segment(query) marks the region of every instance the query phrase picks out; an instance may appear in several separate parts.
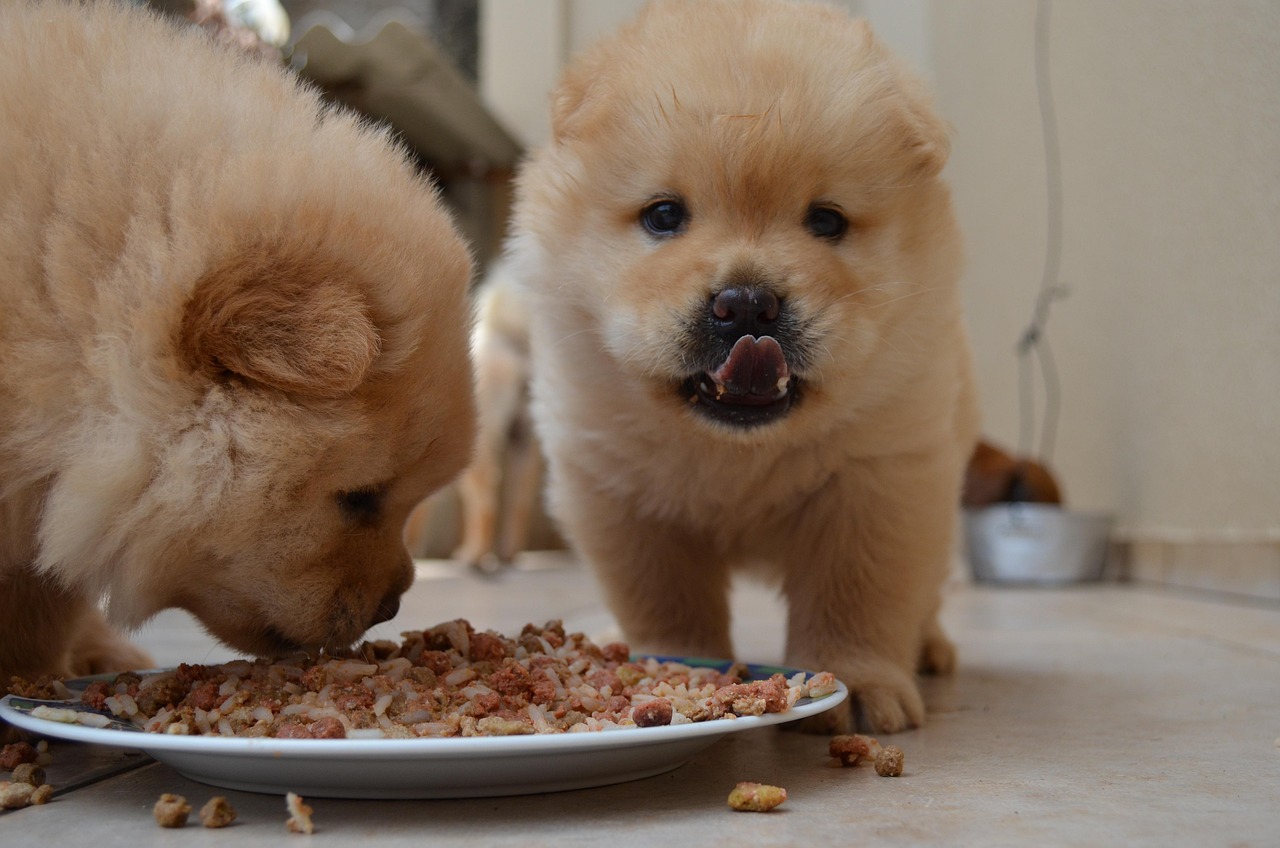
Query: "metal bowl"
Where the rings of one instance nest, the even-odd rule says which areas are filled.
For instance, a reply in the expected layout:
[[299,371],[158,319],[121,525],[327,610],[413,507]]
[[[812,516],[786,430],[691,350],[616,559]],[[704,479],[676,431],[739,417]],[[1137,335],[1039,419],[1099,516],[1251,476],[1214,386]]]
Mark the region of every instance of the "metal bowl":
[[1098,581],[1103,577],[1114,518],[1111,514],[1072,511],[1055,505],[1017,502],[964,510],[964,527],[967,555],[975,581],[982,583],[1053,585]]

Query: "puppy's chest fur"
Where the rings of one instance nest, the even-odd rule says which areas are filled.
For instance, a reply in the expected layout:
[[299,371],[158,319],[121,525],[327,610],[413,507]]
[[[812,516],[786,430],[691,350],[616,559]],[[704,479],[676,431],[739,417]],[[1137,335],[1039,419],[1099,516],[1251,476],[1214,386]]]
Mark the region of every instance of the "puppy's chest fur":
[[664,428],[613,433],[594,450],[576,455],[574,463],[584,466],[599,486],[642,516],[715,536],[717,527],[727,530],[718,547],[724,549],[745,548],[744,553],[762,553],[787,533],[798,510],[821,509],[837,478],[851,473],[850,461],[833,448],[815,444],[784,448],[766,443],[745,444],[728,437],[709,436],[691,420],[687,429],[674,433]]

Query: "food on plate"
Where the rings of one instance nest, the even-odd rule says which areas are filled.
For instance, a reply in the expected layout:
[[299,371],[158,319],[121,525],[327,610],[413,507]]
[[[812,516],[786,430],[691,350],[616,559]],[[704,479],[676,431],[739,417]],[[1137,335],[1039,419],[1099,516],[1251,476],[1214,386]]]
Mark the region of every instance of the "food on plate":
[[876,773],[883,777],[898,777],[903,773],[904,759],[905,755],[902,749],[896,746],[891,745],[883,748],[875,757],[874,766]]
[[[560,620],[525,627],[513,639],[492,631],[477,631],[468,621],[460,619],[405,633],[402,642],[367,642],[349,656],[239,660],[217,665],[185,665],[157,672],[119,674],[113,680],[91,682],[80,695],[83,702],[153,733],[306,739],[460,737],[558,733],[658,726],[786,712],[802,698],[829,696],[838,686],[830,672],[777,674],[764,679],[744,680],[745,666],[733,665],[725,670],[654,658],[631,659],[626,644],[597,645],[581,633],[566,632]],[[84,721],[83,713],[71,713],[70,719]]]
[[775,0],[659,0],[645,4],[636,20],[576,55],[552,94],[549,143],[526,158],[518,178],[508,259],[529,310],[532,416],[548,462],[547,503],[576,552],[595,569],[625,639],[638,651],[691,656],[732,656],[729,591],[735,574],[756,575],[779,587],[788,607],[785,663],[832,671],[849,686],[851,705],[810,718],[806,729],[845,733],[857,715],[876,733],[898,732],[926,719],[916,672],[946,673],[956,654],[938,621],[942,586],[950,572],[960,481],[978,435],[979,407],[960,300],[961,240],[944,174],[950,134],[924,85],[867,26],[832,4]]
[[247,60],[191,26],[176,26],[144,1],[0,0],[0,537],[0,691],[12,677],[77,676],[155,665],[122,635],[166,608],[186,608],[214,636],[246,655],[350,647],[374,624],[391,619],[415,572],[401,533],[409,511],[466,465],[476,424],[468,352],[470,252],[435,186],[390,130],[332,103],[280,64]]
[[205,828],[220,828],[230,825],[237,818],[237,813],[224,796],[214,796],[202,806],[199,812],[200,821]]
[[730,793],[728,799],[728,805],[733,809],[739,811],[766,812],[775,808],[787,799],[787,792],[785,788],[771,785],[751,782],[739,782]]
[[286,806],[290,816],[286,821],[286,829],[290,832],[311,835],[314,831],[314,825],[312,820],[313,808],[305,803],[302,797],[292,792],[288,792],[286,796]]
[[184,827],[192,808],[184,796],[168,793],[163,793],[153,806],[153,817],[160,826],[166,828],[179,828]]

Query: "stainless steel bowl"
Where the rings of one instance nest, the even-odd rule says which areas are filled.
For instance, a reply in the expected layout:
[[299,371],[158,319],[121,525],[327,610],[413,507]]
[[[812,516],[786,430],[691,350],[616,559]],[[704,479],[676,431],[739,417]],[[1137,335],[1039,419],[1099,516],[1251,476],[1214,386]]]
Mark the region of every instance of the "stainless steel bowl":
[[1056,505],[1032,503],[1002,503],[982,508],[964,510],[965,543],[969,562],[975,581],[982,583],[1053,585],[1097,581],[1103,577],[1114,518],[1111,514],[1073,511]]

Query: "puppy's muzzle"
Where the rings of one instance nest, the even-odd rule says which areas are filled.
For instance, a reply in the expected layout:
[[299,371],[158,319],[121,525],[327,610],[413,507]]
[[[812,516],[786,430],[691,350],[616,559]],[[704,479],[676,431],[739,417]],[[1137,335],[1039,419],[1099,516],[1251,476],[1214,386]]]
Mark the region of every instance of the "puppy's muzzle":
[[720,351],[713,366],[686,381],[683,388],[696,410],[715,420],[740,427],[754,427],[780,418],[789,411],[795,399],[797,383],[778,338],[785,304],[772,290],[760,286],[746,285],[726,288],[712,295],[707,307],[706,324]]
[[716,334],[732,346],[743,336],[760,336],[771,335],[777,324],[781,309],[781,302],[773,292],[765,288],[753,286],[727,288],[713,295],[709,307],[711,322]]
[[382,598],[369,624],[370,627],[393,619],[399,611],[402,589],[393,589]]

